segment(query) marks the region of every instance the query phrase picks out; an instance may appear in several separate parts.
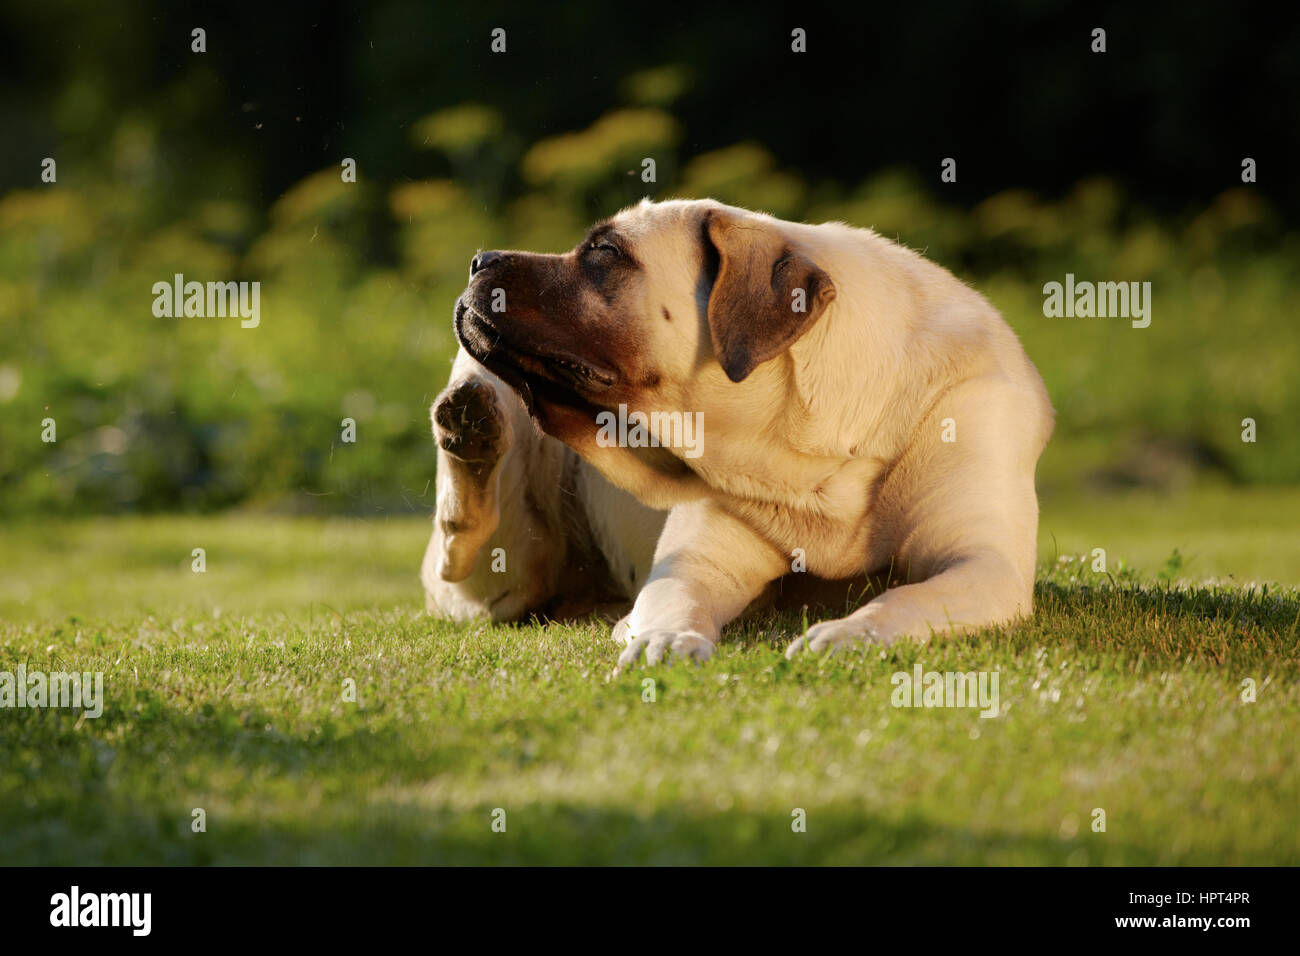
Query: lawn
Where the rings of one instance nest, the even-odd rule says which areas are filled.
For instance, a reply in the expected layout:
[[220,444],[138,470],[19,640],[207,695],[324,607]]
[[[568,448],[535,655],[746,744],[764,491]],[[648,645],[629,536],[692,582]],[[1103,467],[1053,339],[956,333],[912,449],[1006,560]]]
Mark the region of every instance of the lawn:
[[[1133,495],[1044,506],[1037,616],[1015,627],[930,644],[786,661],[781,653],[799,627],[798,616],[770,617],[733,626],[713,662],[611,674],[617,652],[603,625],[451,626],[425,618],[416,575],[428,520],[309,519],[244,515],[18,522],[0,529],[0,669],[103,671],[106,707],[98,720],[62,709],[0,709],[0,858],[9,863],[696,863],[1300,864],[1300,689],[1299,492],[1219,490],[1157,500]],[[984,720],[974,708],[895,708],[891,678],[920,664],[923,670],[997,673],[999,716]],[[1090,570],[1094,547],[1107,549],[1107,574]],[[192,549],[204,548],[205,573],[192,572]],[[207,830],[193,832],[193,811],[203,809]],[[357,701],[344,700],[345,681],[355,681]]]

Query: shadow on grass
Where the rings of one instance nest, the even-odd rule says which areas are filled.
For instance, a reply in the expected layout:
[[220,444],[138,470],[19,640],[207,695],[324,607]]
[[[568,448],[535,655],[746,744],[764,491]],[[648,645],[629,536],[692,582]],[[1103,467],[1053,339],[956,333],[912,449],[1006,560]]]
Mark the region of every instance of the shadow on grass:
[[806,834],[793,832],[788,814],[734,810],[728,812],[664,811],[642,816],[624,810],[559,803],[538,803],[507,809],[506,832],[491,831],[494,807],[483,805],[460,812],[404,806],[369,806],[364,814],[268,821],[210,818],[208,833],[167,836],[155,815],[131,806],[120,823],[124,831],[159,834],[148,840],[102,841],[87,854],[86,841],[73,832],[57,846],[35,847],[7,856],[12,862],[94,865],[760,865],[1141,865],[1161,862],[1155,854],[1102,835],[1087,834],[1069,841],[1003,831],[981,833],[935,825],[919,819],[885,820],[841,806],[814,808]]
[[[459,773],[469,755],[435,745],[419,759],[410,757],[409,736],[395,731],[360,731],[325,743],[267,731],[218,736],[188,712],[170,712],[157,727],[137,734],[130,752],[107,760],[97,739],[86,740],[31,769],[0,805],[0,855],[9,865],[317,865],[362,864],[612,865],[1135,864],[1160,862],[1152,850],[1084,830],[1073,840],[1019,833],[1010,828],[978,831],[936,823],[903,811],[887,819],[846,801],[807,806],[806,832],[793,832],[791,807],[716,808],[685,804],[639,813],[630,808],[545,799],[513,801],[507,791],[494,801],[453,809],[431,797],[430,782]],[[206,831],[191,831],[194,806],[206,809]],[[505,810],[505,832],[493,831],[494,810]],[[157,761],[163,741],[171,743],[173,758],[164,763]]]

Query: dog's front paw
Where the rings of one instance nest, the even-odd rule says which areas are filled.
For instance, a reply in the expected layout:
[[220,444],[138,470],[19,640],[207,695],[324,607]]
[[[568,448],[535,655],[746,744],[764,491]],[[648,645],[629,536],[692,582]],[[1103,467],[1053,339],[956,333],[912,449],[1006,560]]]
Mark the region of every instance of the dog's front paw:
[[627,647],[619,657],[617,670],[621,670],[633,664],[644,655],[645,662],[650,665],[657,665],[669,656],[705,661],[712,657],[716,649],[715,643],[699,633],[690,631],[654,630],[633,637],[628,630]]
[[792,659],[805,650],[814,653],[830,652],[853,646],[870,644],[887,647],[899,640],[913,636],[913,630],[899,621],[892,620],[888,606],[869,604],[848,617],[821,622],[808,628],[807,632],[789,645],[785,655],[787,659]]
[[611,635],[614,641],[626,647],[635,639],[629,622],[631,615],[626,615],[615,624]]

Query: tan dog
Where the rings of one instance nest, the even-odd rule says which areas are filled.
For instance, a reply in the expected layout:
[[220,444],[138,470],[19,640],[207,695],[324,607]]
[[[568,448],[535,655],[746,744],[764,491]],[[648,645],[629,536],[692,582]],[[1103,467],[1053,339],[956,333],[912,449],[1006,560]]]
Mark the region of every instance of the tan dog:
[[[900,582],[845,617],[814,624],[786,653],[930,635],[1007,622],[1031,612],[1038,524],[1033,470],[1052,429],[1053,414],[1043,382],[1013,333],[990,303],[944,269],[873,233],[839,224],[797,225],[707,200],[635,205],[598,226],[570,253],[484,252],[475,257],[454,317],[462,352],[432,412],[439,445],[438,511],[423,574],[431,610],[461,618],[483,613],[502,620],[581,593],[586,600],[637,594],[632,611],[613,630],[626,645],[619,666],[671,653],[707,659],[726,625],[778,578],[800,572],[835,582],[879,571]],[[491,570],[494,551],[506,569]]]

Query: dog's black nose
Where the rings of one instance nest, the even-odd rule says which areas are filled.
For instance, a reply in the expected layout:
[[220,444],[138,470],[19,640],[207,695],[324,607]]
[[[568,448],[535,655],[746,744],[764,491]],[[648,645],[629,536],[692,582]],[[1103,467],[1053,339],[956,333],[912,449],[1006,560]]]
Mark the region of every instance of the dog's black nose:
[[473,257],[470,267],[470,273],[471,277],[490,265],[495,261],[502,258],[502,253],[494,251],[482,251]]

